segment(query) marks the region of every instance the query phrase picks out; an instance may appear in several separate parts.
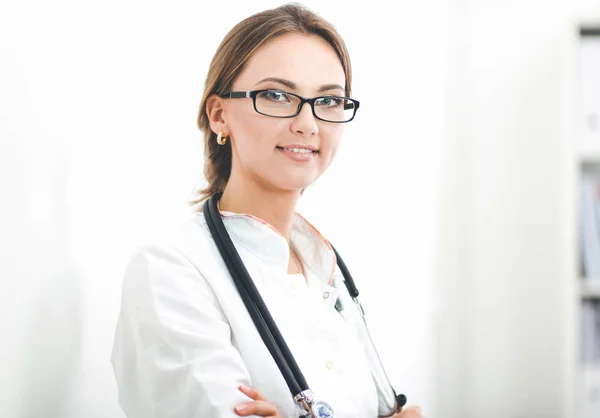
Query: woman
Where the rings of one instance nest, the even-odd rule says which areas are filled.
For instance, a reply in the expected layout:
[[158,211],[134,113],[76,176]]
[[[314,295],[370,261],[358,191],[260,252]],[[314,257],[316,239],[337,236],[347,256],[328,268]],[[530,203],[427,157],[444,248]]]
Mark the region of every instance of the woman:
[[[337,418],[375,418],[383,411],[361,341],[333,305],[344,290],[334,285],[340,275],[333,250],[313,226],[294,211],[302,191],[320,177],[334,159],[343,133],[344,123],[354,118],[359,102],[337,99],[350,96],[351,74],[350,60],[343,40],[328,22],[298,5],[287,5],[251,16],[235,26],[223,40],[211,63],[197,122],[205,137],[205,174],[208,184],[196,204],[220,192],[219,213],[241,258],[313,391],[332,406]],[[160,244],[139,248],[127,268],[112,359],[118,386],[120,404],[129,418],[219,418],[243,416],[278,417],[300,417],[304,410],[294,402],[285,382],[248,313],[210,233],[201,212]],[[397,418],[421,418],[418,406],[393,415]],[[318,99],[303,102],[300,97]]]

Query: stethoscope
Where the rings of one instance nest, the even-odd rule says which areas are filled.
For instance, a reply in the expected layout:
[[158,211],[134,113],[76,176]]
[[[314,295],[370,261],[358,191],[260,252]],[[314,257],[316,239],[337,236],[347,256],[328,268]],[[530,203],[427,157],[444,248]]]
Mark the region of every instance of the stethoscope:
[[[203,211],[208,227],[246,307],[262,339],[277,365],[286,382],[295,402],[301,405],[307,413],[303,418],[334,418],[334,412],[331,406],[326,402],[315,398],[307,383],[294,358],[241,259],[223,223],[217,204],[223,193],[217,192],[204,202]],[[397,395],[389,381],[366,328],[366,321],[363,334],[367,335],[369,342],[369,349],[376,359],[381,374],[385,379],[387,388],[382,388],[390,394],[389,399],[394,402],[396,406],[391,406],[393,413],[397,412],[406,404],[406,398],[403,394]],[[337,251],[332,247],[337,259],[337,263],[342,273],[347,290],[359,309],[364,321],[364,311],[358,299],[359,293],[345,264]],[[341,304],[336,303],[336,310],[341,311]]]

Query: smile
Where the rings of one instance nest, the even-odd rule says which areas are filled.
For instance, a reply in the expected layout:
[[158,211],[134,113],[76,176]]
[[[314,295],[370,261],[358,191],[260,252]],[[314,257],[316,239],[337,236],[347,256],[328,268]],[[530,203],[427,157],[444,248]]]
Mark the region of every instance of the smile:
[[280,149],[281,150],[285,150],[297,153],[304,153],[308,154],[313,153],[318,153],[319,151],[306,148],[292,148],[276,146],[276,148]]
[[300,162],[307,162],[311,161],[318,155],[319,151],[306,148],[289,147],[285,147],[275,146],[279,151],[287,157],[295,161]]

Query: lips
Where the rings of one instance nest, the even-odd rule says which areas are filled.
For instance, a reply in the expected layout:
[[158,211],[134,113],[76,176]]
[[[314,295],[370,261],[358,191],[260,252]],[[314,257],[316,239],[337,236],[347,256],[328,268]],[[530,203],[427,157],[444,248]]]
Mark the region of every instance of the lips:
[[320,152],[316,148],[316,147],[311,146],[292,145],[288,146],[277,146],[275,147],[281,150],[286,150],[299,153],[305,153],[309,154],[312,153],[316,153]]

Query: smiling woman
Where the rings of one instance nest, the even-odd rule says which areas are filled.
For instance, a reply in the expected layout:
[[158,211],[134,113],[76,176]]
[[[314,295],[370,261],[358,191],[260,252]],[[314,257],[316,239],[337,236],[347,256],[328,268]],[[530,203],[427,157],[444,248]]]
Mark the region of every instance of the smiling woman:
[[[258,173],[274,186],[287,178],[280,178],[281,167],[272,167],[266,160],[268,154],[251,152],[260,145],[257,140],[271,136],[270,140],[282,142],[260,150],[271,151],[272,157],[276,146],[323,146],[319,153],[319,167],[302,179],[295,177],[294,186],[302,189],[311,184],[330,163],[336,152],[339,139],[343,132],[342,124],[327,126],[306,126],[307,117],[295,118],[301,124],[292,126],[284,120],[261,117],[264,102],[253,97],[254,109],[250,103],[233,103],[229,106],[218,98],[230,92],[272,88],[276,90],[284,88],[294,93],[308,96],[325,94],[343,96],[351,96],[352,73],[349,54],[343,40],[332,25],[310,11],[294,5],[289,5],[256,14],[239,23],[226,35],[211,62],[198,117],[198,125],[205,135],[205,160],[204,171],[209,186],[201,192],[197,204],[216,192],[223,192],[230,176],[235,176],[239,170],[232,165],[237,164],[250,171],[260,167],[266,170]],[[294,129],[306,130],[307,140],[298,142],[290,132]],[[232,139],[222,147],[216,143],[216,135],[221,131]],[[315,129],[320,129],[324,144],[318,144],[311,135]],[[220,120],[227,122],[227,128],[221,125]],[[299,177],[297,170],[289,173]],[[287,132],[287,138],[282,138],[282,132]],[[302,102],[294,110],[300,111]],[[228,200],[224,195],[223,204]],[[245,152],[250,147],[250,153]]]
[[[398,418],[420,418],[418,408],[402,408],[365,334],[363,319],[344,286],[335,250],[311,224],[294,211],[302,191],[318,179],[331,164],[339,148],[345,124],[355,118],[360,102],[351,97],[351,66],[345,43],[330,23],[299,5],[287,5],[253,15],[236,25],[223,40],[211,63],[197,120],[205,140],[205,173],[208,185],[193,204],[205,203],[201,211],[163,242],[141,248],[133,256],[125,276],[121,309],[113,351],[113,361],[121,406],[129,418],[155,417],[230,418],[240,416],[333,418],[373,418],[392,415]],[[304,372],[293,384],[271,349],[270,339],[285,342],[281,349],[292,358],[288,368]],[[232,270],[238,256],[237,273],[245,271],[259,298],[251,305]],[[231,258],[223,252],[222,238],[213,232],[218,224],[231,242]],[[256,321],[257,306],[263,321],[276,326],[265,332]]]

